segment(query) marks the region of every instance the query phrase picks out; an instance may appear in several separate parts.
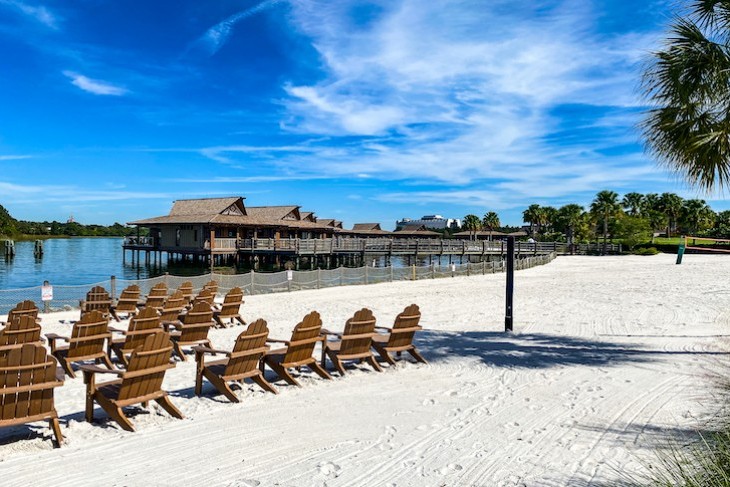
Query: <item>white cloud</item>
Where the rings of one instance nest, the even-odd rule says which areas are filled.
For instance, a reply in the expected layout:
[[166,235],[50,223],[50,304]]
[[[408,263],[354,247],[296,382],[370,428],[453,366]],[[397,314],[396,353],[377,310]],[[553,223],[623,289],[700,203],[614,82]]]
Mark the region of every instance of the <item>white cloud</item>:
[[7,5],[15,8],[24,14],[30,17],[52,29],[58,29],[59,20],[57,16],[52,13],[49,9],[43,6],[35,6],[27,4],[27,3],[15,0],[0,0],[0,5]]
[[63,71],[63,74],[70,79],[72,84],[87,92],[98,95],[115,96],[121,96],[126,94],[129,92],[126,88],[114,85],[104,81],[92,79],[72,71]]
[[31,158],[33,156],[27,155],[0,155],[0,161],[7,161],[22,160]]
[[228,41],[233,32],[233,30],[237,23],[245,19],[272,7],[281,2],[281,0],[266,0],[255,6],[237,13],[229,17],[210,28],[199,38],[192,44],[191,49],[202,49],[207,55],[211,56],[223,47]]

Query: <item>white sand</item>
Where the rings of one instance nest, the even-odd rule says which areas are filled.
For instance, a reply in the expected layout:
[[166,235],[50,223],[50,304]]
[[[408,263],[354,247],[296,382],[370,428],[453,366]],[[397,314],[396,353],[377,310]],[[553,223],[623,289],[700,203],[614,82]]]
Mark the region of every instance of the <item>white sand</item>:
[[[641,472],[652,456],[652,445],[696,426],[711,409],[709,374],[727,359],[724,343],[730,321],[730,256],[686,256],[684,265],[674,266],[674,255],[651,257],[562,257],[550,264],[516,273],[515,334],[504,335],[504,274],[353,287],[249,297],[241,312],[248,321],[261,316],[268,320],[274,338],[288,338],[292,326],[311,309],[319,310],[327,328],[341,330],[347,317],[360,307],[371,307],[382,325],[390,325],[396,313],[413,301],[420,305],[426,329],[417,342],[430,365],[403,364],[377,375],[364,364],[344,377],[325,382],[305,370],[302,389],[276,381],[280,395],[266,394],[252,384],[239,392],[242,403],[230,404],[207,383],[204,397],[193,396],[194,362],[181,363],[166,376],[165,386],[187,419],[175,420],[155,406],[132,416],[137,432],[124,432],[97,408],[95,425],[83,421],[84,387],[81,377],[69,381],[55,393],[66,444],[53,450],[46,422],[0,430],[1,482],[17,485],[81,485],[95,482],[107,485],[227,485],[336,486],[369,485],[426,486],[457,485],[511,486],[588,485],[616,480],[624,472]],[[215,347],[229,347],[242,327],[211,332]],[[68,332],[57,320],[70,318],[67,313],[44,316],[44,332]]]

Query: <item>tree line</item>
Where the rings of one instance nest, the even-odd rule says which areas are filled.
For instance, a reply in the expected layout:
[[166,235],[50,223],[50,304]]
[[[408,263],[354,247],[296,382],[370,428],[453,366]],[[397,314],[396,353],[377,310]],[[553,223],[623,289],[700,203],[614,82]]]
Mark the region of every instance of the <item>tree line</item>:
[[75,222],[69,222],[63,223],[56,221],[33,222],[29,221],[17,220],[0,204],[0,237],[15,238],[26,236],[112,236],[126,236],[136,232],[136,229],[130,228],[119,223],[115,223],[110,226],[96,225],[85,225]]
[[[523,219],[529,226],[528,235],[539,240],[574,243],[595,241],[601,236],[605,243],[610,237],[623,240],[630,247],[653,238],[655,233],[664,233],[668,237],[680,235],[689,235],[701,237],[730,238],[730,210],[717,213],[702,199],[685,199],[674,193],[648,194],[633,192],[624,194],[622,198],[614,191],[605,190],[598,192],[588,209],[578,204],[568,204],[558,208],[533,204],[522,212]],[[462,229],[469,232],[502,230],[497,212],[489,211],[481,218],[473,214],[466,215],[463,220]]]

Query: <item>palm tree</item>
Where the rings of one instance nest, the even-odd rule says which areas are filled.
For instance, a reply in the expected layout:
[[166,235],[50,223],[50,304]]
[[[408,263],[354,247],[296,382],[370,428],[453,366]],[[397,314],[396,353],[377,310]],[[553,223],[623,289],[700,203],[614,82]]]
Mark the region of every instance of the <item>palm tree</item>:
[[626,193],[621,201],[622,207],[626,210],[628,210],[627,213],[632,216],[637,216],[641,215],[644,202],[644,195],[640,193],[634,192]]
[[664,165],[680,174],[691,184],[709,191],[727,187],[730,177],[730,107],[730,3],[725,0],[692,0],[686,17],[676,17],[663,48],[653,54],[642,80],[642,91],[651,108],[642,123],[643,136],[648,149]]
[[704,200],[698,199],[685,200],[681,212],[681,221],[687,234],[694,235],[699,231],[711,228],[715,223],[717,216],[715,212],[708,206]]
[[540,205],[536,204],[531,204],[523,213],[523,221],[528,222],[530,226],[530,234],[534,235],[535,231],[535,227],[536,223],[539,227],[539,223],[541,216]]
[[462,227],[470,232],[472,239],[475,239],[475,235],[477,231],[481,229],[481,221],[477,215],[469,214],[464,217],[462,224],[463,223]]
[[558,210],[554,207],[550,206],[544,206],[540,208],[540,220],[541,228],[544,232],[553,231],[555,224]]
[[571,250],[574,243],[575,230],[580,224],[583,217],[583,207],[576,204],[568,204],[557,210],[555,222],[555,227],[559,230],[565,232],[568,245],[570,246]]
[[609,221],[615,217],[620,212],[620,206],[618,200],[618,194],[612,191],[606,190],[598,192],[591,206],[591,211],[596,217],[600,218],[603,224],[604,253],[606,252],[608,231]]
[[678,220],[681,214],[683,202],[682,198],[674,193],[663,193],[659,199],[659,208],[666,217],[667,227],[667,238],[671,237],[671,232],[676,228]]
[[496,212],[490,211],[485,214],[482,220],[482,226],[486,228],[490,231],[490,241],[491,239],[491,232],[493,232],[495,228],[501,227],[501,223],[498,215]]

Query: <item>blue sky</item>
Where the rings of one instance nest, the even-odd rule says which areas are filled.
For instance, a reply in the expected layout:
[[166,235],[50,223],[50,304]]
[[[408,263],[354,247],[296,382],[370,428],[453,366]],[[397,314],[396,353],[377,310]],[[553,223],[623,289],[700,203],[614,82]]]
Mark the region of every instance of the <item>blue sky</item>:
[[174,199],[241,194],[249,205],[297,204],[323,218],[337,218],[349,224],[375,220],[392,229],[395,219],[437,213],[452,217],[498,211],[504,224],[521,224],[521,212],[531,203],[559,206],[571,202],[588,205],[597,191],[677,192],[684,197],[704,197],[717,211],[730,206],[718,196],[699,195],[644,155],[636,127],[643,109],[637,88],[642,63],[662,38],[674,0],[472,0],[334,0],[220,0],[214,1],[0,0],[0,203],[19,219],[64,220],[71,214],[82,223],[114,223],[166,214]]

